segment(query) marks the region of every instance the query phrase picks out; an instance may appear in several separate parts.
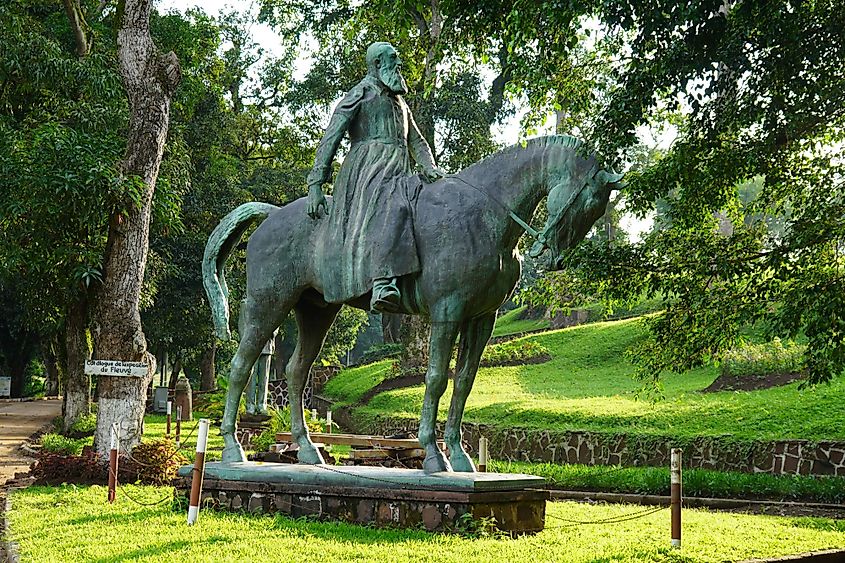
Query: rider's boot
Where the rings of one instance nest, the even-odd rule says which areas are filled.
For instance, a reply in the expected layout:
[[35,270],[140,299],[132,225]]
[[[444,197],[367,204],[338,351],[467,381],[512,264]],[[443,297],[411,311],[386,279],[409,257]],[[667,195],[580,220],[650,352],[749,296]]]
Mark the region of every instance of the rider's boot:
[[396,283],[396,277],[392,278],[379,278],[374,280],[371,303],[371,310],[384,313],[397,313],[401,312],[401,295]]

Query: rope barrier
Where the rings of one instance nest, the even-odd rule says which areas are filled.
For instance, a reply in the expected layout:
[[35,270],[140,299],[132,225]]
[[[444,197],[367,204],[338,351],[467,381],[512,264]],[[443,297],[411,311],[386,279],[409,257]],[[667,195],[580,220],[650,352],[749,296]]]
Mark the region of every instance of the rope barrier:
[[668,505],[650,508],[637,512],[623,515],[619,515],[602,519],[590,521],[581,521],[568,519],[546,513],[546,517],[556,520],[571,524],[567,526],[547,527],[546,529],[557,529],[577,527],[582,525],[611,524],[620,523],[645,517],[658,512],[669,509]]

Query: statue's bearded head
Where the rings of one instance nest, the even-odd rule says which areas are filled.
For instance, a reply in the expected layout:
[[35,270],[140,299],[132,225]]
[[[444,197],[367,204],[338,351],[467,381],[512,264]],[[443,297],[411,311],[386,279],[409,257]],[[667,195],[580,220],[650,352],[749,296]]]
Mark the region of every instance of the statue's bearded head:
[[367,65],[369,74],[379,79],[386,88],[391,92],[395,94],[406,94],[408,90],[407,84],[400,71],[401,65],[401,61],[396,50],[391,44],[384,42],[376,42],[369,46],[367,50],[366,57]]

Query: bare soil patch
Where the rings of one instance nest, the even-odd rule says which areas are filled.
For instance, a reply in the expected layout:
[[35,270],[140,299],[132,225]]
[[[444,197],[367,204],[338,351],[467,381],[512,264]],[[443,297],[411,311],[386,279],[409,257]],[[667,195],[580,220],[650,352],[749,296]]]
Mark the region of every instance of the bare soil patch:
[[708,393],[723,391],[752,391],[761,390],[786,385],[793,382],[805,379],[805,374],[801,372],[785,372],[756,377],[752,376],[746,376],[742,377],[731,375],[721,375],[710,385],[701,392]]

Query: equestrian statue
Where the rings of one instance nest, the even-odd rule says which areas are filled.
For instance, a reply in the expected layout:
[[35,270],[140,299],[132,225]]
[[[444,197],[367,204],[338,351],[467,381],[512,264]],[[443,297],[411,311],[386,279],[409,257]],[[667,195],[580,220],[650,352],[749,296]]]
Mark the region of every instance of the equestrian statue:
[[[291,404],[291,424],[300,462],[321,465],[324,461],[311,441],[303,417],[302,397],[309,371],[340,308],[344,305],[375,311],[423,315],[431,321],[430,349],[418,438],[426,453],[423,467],[426,472],[455,471],[476,471],[461,442],[461,420],[483,351],[492,333],[498,308],[511,297],[521,274],[520,238],[527,233],[535,240],[529,254],[545,258],[546,269],[560,268],[562,252],[575,246],[605,212],[611,190],[618,189],[621,175],[604,170],[578,139],[567,136],[539,137],[505,149],[451,176],[440,170],[403,97],[407,90],[398,53],[390,44],[378,42],[366,50],[367,74],[337,105],[316,154],[314,167],[308,176],[308,196],[280,207],[258,202],[243,204],[223,218],[208,240],[203,259],[203,277],[218,337],[230,339],[227,285],[224,276],[225,261],[246,230],[260,220],[247,245],[247,291],[239,319],[240,344],[232,362],[221,432],[225,441],[222,462],[245,461],[244,453],[235,437],[239,401],[254,365],[269,338],[293,310],[298,328],[298,343],[285,371]],[[453,394],[444,433],[449,459],[437,447],[435,433],[438,404],[447,384],[450,359],[457,340],[458,351]],[[351,143],[333,185],[333,196],[324,195],[323,186],[330,181],[332,160],[345,134]],[[544,197],[547,202],[547,221],[539,233],[530,226],[531,218]]]

